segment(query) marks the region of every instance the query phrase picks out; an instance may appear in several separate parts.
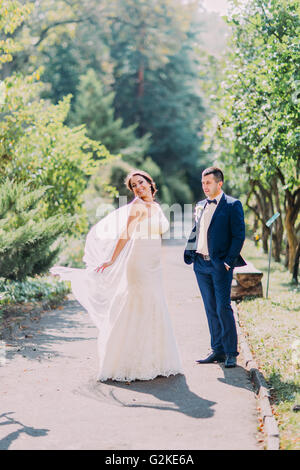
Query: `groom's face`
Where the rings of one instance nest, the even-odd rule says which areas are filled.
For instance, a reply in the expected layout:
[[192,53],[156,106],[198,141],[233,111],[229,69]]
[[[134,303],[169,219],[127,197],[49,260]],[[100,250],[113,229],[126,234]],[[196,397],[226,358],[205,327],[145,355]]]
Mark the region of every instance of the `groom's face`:
[[217,182],[214,175],[213,174],[209,174],[209,175],[202,176],[202,185],[203,191],[206,197],[210,199],[214,199],[218,194],[220,194],[223,182],[221,181]]

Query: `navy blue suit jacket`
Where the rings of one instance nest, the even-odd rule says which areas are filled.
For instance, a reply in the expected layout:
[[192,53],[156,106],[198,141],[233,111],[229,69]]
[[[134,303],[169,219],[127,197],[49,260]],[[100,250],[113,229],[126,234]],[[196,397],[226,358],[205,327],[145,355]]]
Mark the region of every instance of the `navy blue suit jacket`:
[[[245,227],[243,207],[240,201],[223,193],[218,205],[214,213],[207,233],[208,249],[211,260],[213,264],[227,263],[232,268],[238,266],[242,266],[246,264],[240,254],[245,238]],[[190,264],[194,262],[197,246],[199,229],[202,212],[200,210],[200,215],[192,230],[184,252],[184,259],[185,263]],[[203,200],[198,203],[196,207],[199,205],[204,209],[207,200]]]

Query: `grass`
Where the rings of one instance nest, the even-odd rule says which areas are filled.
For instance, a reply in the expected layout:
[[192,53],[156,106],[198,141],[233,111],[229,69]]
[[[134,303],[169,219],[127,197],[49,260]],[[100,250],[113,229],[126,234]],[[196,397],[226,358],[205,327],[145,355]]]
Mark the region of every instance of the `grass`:
[[[296,412],[292,410],[296,404],[300,405],[300,346],[299,323],[300,301],[300,287],[290,283],[291,275],[283,265],[272,260],[270,274],[268,299],[264,298],[255,298],[242,301],[238,304],[239,320],[253,355],[270,388],[273,412],[277,420],[280,434],[280,448],[287,450],[300,450],[300,411]],[[253,263],[255,267],[264,273],[262,281],[264,296],[266,291],[268,268],[268,256],[250,240],[246,240],[242,253],[245,259]]]

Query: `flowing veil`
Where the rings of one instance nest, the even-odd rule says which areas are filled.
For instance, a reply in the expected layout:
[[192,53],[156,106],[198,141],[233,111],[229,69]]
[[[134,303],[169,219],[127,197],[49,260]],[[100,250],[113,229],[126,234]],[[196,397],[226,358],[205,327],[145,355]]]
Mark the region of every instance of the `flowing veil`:
[[[83,261],[87,264],[85,269],[73,268],[61,266],[55,266],[50,269],[51,274],[60,276],[61,280],[66,280],[71,282],[72,291],[74,296],[82,306],[86,309],[95,325],[101,329],[109,314],[112,304],[122,306],[122,299],[126,298],[127,284],[127,270],[126,268],[134,241],[131,237],[114,263],[102,272],[96,272],[95,268],[110,259],[114,251],[116,244],[126,227],[128,218],[134,199],[131,203],[114,210],[93,226],[88,233],[86,238]],[[114,309],[116,315],[119,309]],[[113,321],[110,317],[109,321]]]
[[141,218],[140,222],[136,224],[131,236],[113,264],[102,271],[96,273],[95,268],[111,258],[118,240],[126,233],[127,223],[135,198],[132,202],[113,211],[93,226],[87,235],[83,259],[86,265],[85,269],[78,269],[60,266],[55,266],[49,271],[55,275],[59,275],[61,279],[71,281],[73,295],[86,310],[98,330],[98,347],[99,365],[98,380],[149,380],[159,375],[167,376],[181,372],[182,368],[170,317],[163,289],[161,263],[161,234],[168,230],[169,223],[159,205],[150,207],[150,215]]

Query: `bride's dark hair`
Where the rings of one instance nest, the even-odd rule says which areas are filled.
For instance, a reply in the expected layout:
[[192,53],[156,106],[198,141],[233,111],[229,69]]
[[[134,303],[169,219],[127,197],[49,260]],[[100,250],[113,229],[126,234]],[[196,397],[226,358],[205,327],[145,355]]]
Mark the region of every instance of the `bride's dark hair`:
[[129,190],[133,192],[132,186],[131,183],[131,178],[134,176],[138,175],[143,177],[150,185],[153,198],[155,198],[155,195],[157,191],[156,185],[154,181],[150,175],[146,172],[141,170],[132,170],[127,176],[125,180],[125,184]]

